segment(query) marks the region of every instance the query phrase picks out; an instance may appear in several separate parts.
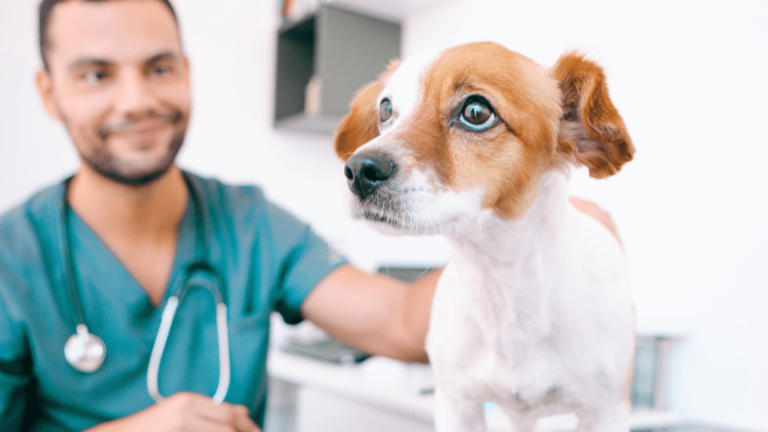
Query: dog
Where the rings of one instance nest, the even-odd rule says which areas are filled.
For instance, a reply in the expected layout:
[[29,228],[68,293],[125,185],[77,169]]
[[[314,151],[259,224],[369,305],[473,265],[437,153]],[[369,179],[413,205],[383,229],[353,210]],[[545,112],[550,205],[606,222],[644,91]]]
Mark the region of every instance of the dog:
[[623,120],[610,99],[603,69],[577,52],[565,53],[550,70],[496,43],[471,43],[391,63],[379,78],[358,91],[334,136],[336,152],[343,160],[352,197],[352,214],[386,233],[400,235],[443,235],[450,245],[451,257],[440,278],[434,296],[426,347],[436,377],[435,424],[437,432],[484,431],[483,402],[494,402],[511,418],[517,432],[532,431],[539,416],[574,412],[579,420],[578,432],[628,432],[631,407],[628,399],[635,343],[634,313],[624,255],[619,240],[597,221],[572,207],[567,192],[568,171],[571,166],[586,166],[592,178],[603,178],[616,174],[635,152]]

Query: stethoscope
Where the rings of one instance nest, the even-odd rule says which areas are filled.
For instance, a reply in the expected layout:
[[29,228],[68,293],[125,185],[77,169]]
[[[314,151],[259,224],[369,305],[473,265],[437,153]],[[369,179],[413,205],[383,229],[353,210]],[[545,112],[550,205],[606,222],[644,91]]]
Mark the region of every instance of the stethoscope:
[[[159,393],[158,382],[159,369],[165,347],[177,309],[184,297],[191,289],[202,288],[211,293],[215,301],[220,370],[218,387],[212,398],[215,404],[222,403],[227,393],[230,381],[230,366],[227,309],[222,288],[226,283],[219,271],[209,263],[206,241],[206,228],[202,205],[199,201],[192,184],[185,174],[191,202],[194,207],[196,234],[196,261],[186,265],[170,285],[170,294],[162,313],[160,326],[150,356],[147,374],[147,386],[150,396],[158,403],[165,398]],[[63,211],[64,266],[69,287],[71,302],[77,319],[76,332],[68,338],[64,348],[65,358],[74,369],[86,373],[96,372],[103,364],[107,354],[106,346],[102,339],[89,332],[84,320],[79,297],[78,282],[74,273],[74,260],[71,247],[71,237],[69,225],[69,209],[65,193]],[[216,282],[198,276],[206,274]]]

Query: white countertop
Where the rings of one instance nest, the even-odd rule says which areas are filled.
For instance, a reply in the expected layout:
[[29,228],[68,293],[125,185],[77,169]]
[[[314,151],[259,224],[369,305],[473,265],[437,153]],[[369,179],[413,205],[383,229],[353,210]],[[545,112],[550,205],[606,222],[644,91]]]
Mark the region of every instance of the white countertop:
[[[434,388],[434,379],[430,366],[425,364],[406,363],[381,357],[374,357],[360,364],[345,366],[322,362],[301,356],[283,352],[275,348],[270,348],[267,367],[270,376],[302,386],[328,392],[340,397],[371,405],[412,419],[431,423],[433,414],[433,395],[421,395],[420,390]],[[635,411],[632,416],[632,428],[652,428],[680,423],[680,418],[676,413],[665,411]],[[540,419],[536,427],[537,432],[563,432],[575,430],[577,421],[575,415],[562,415]],[[501,410],[489,405],[486,409],[486,422],[489,432],[511,431],[511,425]]]

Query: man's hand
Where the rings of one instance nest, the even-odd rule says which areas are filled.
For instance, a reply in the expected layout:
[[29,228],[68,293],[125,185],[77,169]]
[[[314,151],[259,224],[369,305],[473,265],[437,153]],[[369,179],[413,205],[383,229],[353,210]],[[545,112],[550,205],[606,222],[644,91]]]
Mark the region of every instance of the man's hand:
[[248,410],[245,406],[226,403],[215,405],[210,397],[190,392],[180,392],[169,397],[160,403],[127,417],[112,422],[108,422],[87,430],[87,432],[137,431],[150,432],[256,432],[261,431],[248,415]]
[[370,275],[348,265],[336,269],[318,284],[301,306],[302,314],[331,335],[368,353],[409,361],[427,361],[424,343],[428,328],[433,294],[440,275],[440,270],[427,274],[411,285],[380,275]]
[[619,241],[621,243],[615,224],[609,213],[608,213],[592,202],[573,197],[570,197],[571,204],[577,209],[594,218],[606,227]]

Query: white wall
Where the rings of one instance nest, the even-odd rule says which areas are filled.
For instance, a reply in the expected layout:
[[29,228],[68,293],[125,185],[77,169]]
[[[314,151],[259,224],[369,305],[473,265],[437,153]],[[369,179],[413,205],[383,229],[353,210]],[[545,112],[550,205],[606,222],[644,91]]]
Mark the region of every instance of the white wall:
[[637,148],[636,158],[616,177],[599,183],[581,172],[571,181],[575,194],[591,197],[610,210],[619,225],[629,259],[638,314],[643,318],[656,315],[693,318],[693,333],[672,352],[669,400],[671,405],[689,417],[768,431],[768,212],[768,139],[764,130],[768,116],[768,2],[683,1],[647,0],[643,2],[458,0],[405,20],[404,54],[486,39],[499,42],[549,67],[565,50],[583,49],[606,67],[612,99],[622,113]]
[[[768,431],[768,270],[768,228],[767,140],[763,131],[767,112],[768,16],[765,2],[673,2],[656,0],[640,2],[528,2],[504,0],[461,0],[449,2],[405,21],[404,55],[473,40],[494,40],[549,66],[565,49],[584,48],[606,67],[613,99],[623,114],[639,152],[617,177],[599,183],[578,172],[572,181],[574,194],[594,199],[612,212],[618,222],[629,257],[638,312],[643,321],[665,316],[693,319],[693,333],[671,354],[670,405],[692,418]],[[346,212],[346,187],[340,163],[333,154],[329,138],[272,131],[271,122],[275,18],[273,0],[212,2],[204,0],[176,0],[184,41],[193,66],[194,115],[180,163],[183,167],[229,181],[261,184],[271,198],[306,220],[348,254],[355,263],[369,270],[381,263],[437,264],[446,258],[444,243],[435,239],[384,239],[349,221]],[[64,130],[46,118],[33,86],[33,71],[39,64],[36,45],[35,0],[0,0],[0,213],[17,204],[43,185],[54,183],[77,168],[77,158]]]

